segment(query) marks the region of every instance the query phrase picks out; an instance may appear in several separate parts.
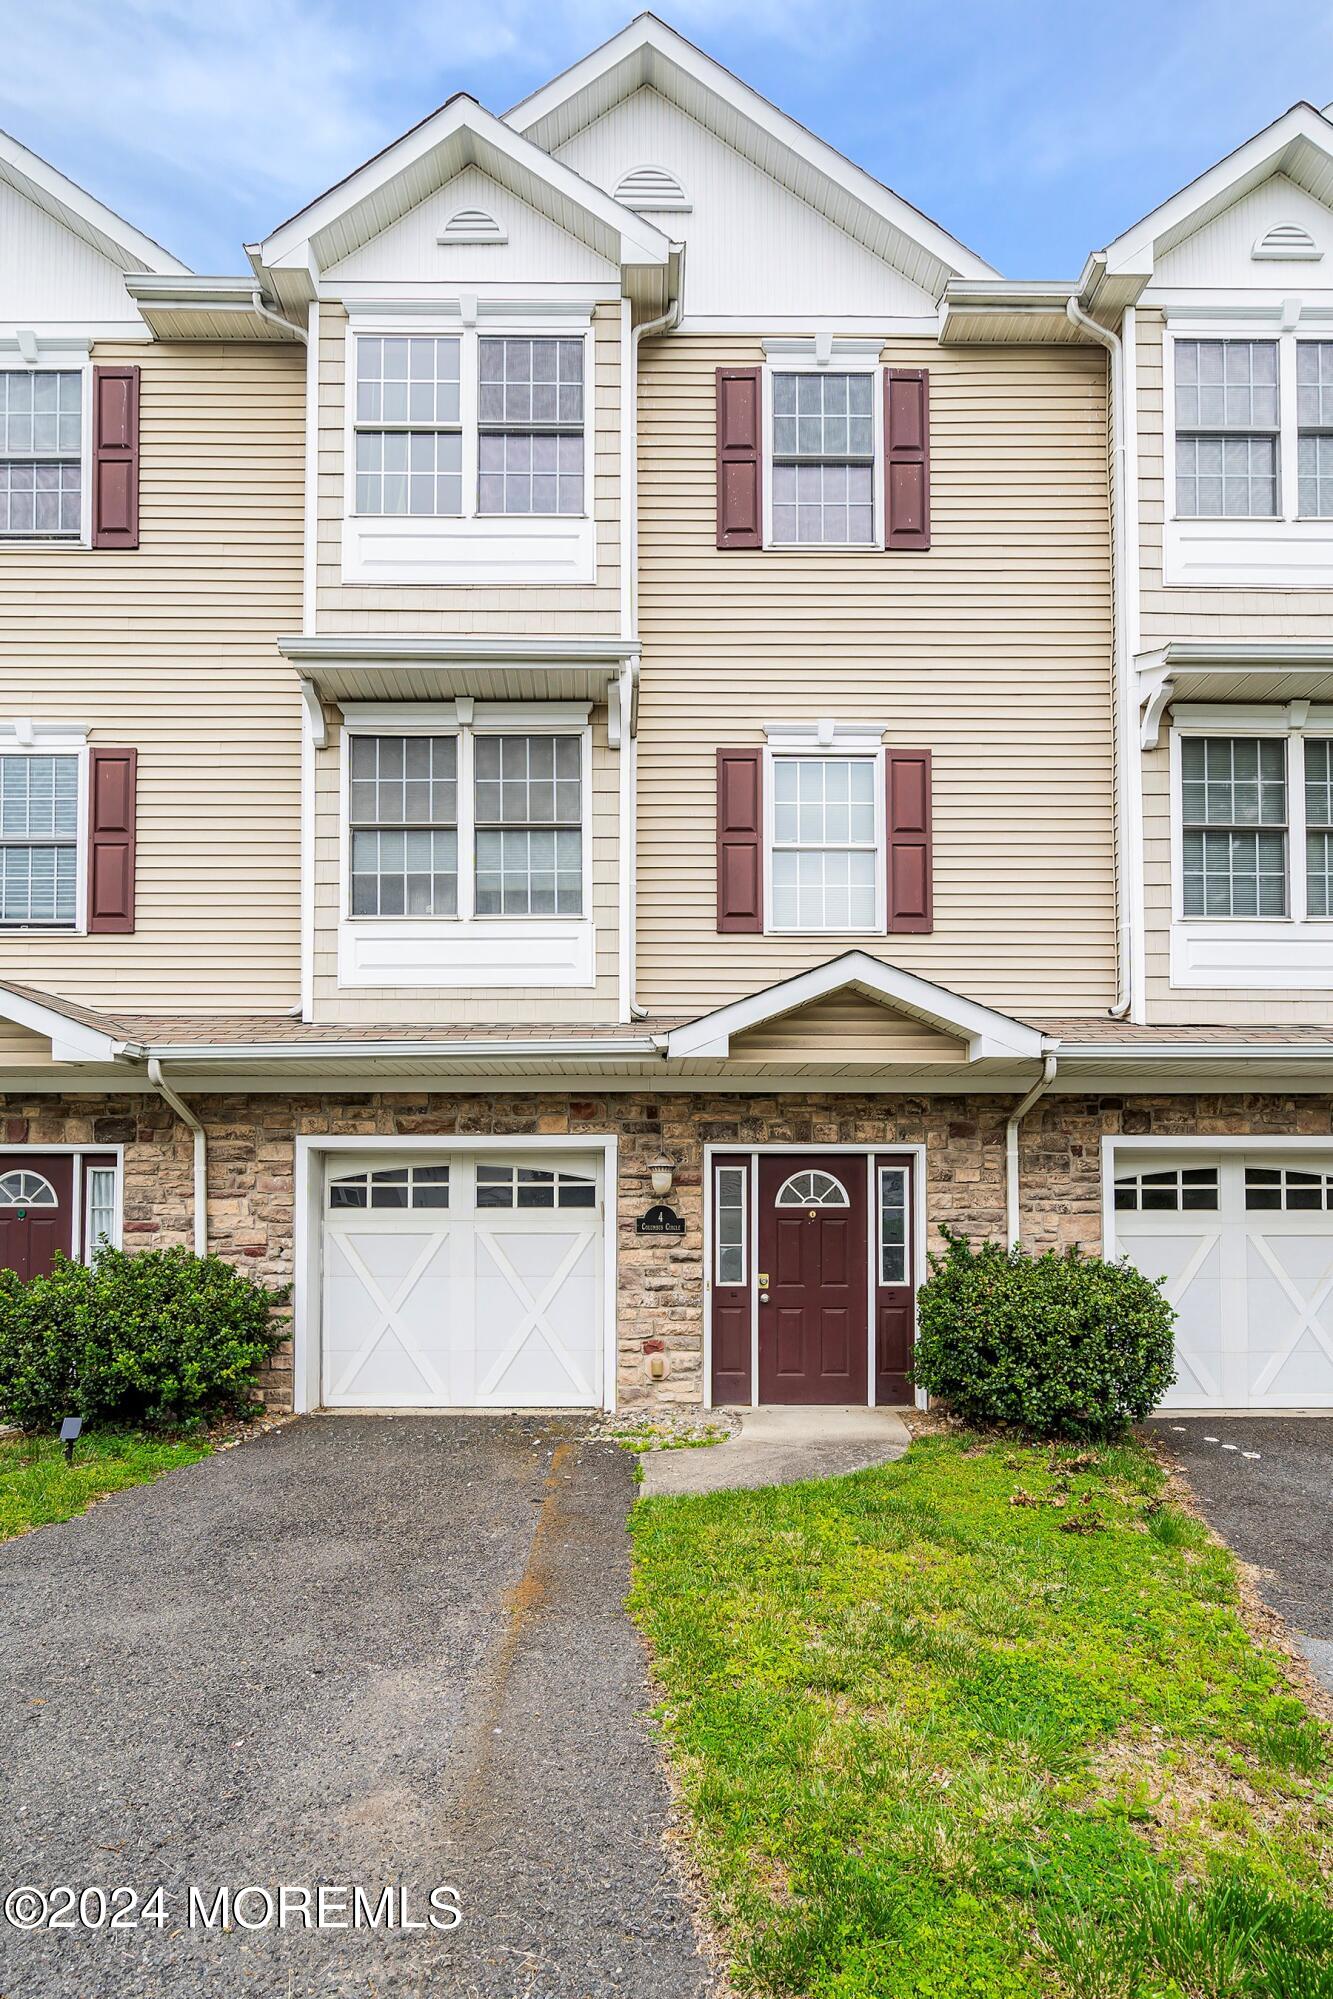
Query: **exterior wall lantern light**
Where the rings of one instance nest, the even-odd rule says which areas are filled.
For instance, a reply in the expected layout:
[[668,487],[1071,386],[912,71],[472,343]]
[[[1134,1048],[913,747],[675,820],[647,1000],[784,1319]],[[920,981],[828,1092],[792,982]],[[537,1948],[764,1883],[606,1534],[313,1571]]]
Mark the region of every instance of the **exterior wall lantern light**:
[[672,1190],[675,1169],[672,1161],[660,1155],[649,1164],[652,1191],[659,1200],[665,1200]]

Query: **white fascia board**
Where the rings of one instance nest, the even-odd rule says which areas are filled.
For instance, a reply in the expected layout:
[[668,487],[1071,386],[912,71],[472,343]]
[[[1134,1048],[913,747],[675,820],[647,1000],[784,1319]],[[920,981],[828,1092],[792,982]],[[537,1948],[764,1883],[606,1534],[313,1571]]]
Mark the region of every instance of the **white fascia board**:
[[[902,232],[959,277],[996,277],[995,269],[926,216],[660,20],[642,13],[617,35],[505,114],[505,123],[524,134],[614,70],[623,68],[624,96],[648,81],[647,61],[679,70],[807,167],[820,174]],[[598,103],[599,114],[610,104]]]
[[0,132],[0,174],[57,220],[72,228],[114,262],[145,271],[188,275],[188,267],[155,242],[7,133]]
[[1166,237],[1187,230],[1197,216],[1201,227],[1208,211],[1276,172],[1288,147],[1302,138],[1333,160],[1333,124],[1309,103],[1297,104],[1112,241],[1103,254],[1109,271],[1151,269],[1157,245]]
[[1306,1043],[1176,1043],[1152,1045],[1129,1043],[1082,1043],[1066,1040],[1060,1041],[1060,1064],[1062,1076],[1075,1066],[1144,1062],[1156,1067],[1176,1062],[1229,1064],[1256,1063],[1262,1066],[1325,1065],[1333,1072],[1333,1038],[1325,1045]]
[[465,634],[402,634],[382,635],[301,633],[277,637],[278,651],[295,662],[384,662],[479,661],[549,664],[617,663],[640,656],[641,642],[636,638],[588,636]]
[[113,1061],[128,1050],[128,1043],[72,1019],[57,1010],[40,1004],[0,986],[0,1017],[49,1038],[53,1060],[74,1062]]
[[947,1033],[966,1037],[968,1062],[996,1059],[1039,1060],[1053,1045],[1040,1031],[859,950],[853,950],[810,970],[723,1007],[667,1035],[668,1057],[724,1059],[729,1053],[731,1036],[793,1012],[813,1001],[852,987]]
[[619,238],[621,263],[665,266],[670,259],[671,240],[652,224],[620,204],[564,164],[553,159],[468,96],[452,97],[444,106],[273,232],[258,248],[258,258],[265,268],[306,261],[312,239],[322,230],[391,185],[395,179],[457,135],[473,140],[459,166],[472,161],[493,175],[498,164],[544,182]]

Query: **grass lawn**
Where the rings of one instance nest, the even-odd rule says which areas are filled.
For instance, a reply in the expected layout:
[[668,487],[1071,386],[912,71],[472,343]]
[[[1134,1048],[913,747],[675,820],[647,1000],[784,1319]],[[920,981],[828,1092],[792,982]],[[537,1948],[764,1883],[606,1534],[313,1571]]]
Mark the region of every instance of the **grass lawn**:
[[1333,1992],[1333,1825],[1330,1740],[1240,1622],[1233,1562],[1187,1515],[1161,1501],[1162,1473],[1136,1445],[1085,1453],[937,1436],[888,1467],[805,1486],[643,1501],[634,1511],[634,1612],[653,1649],[699,1860],[731,1952],[738,1991],[812,1999],[1096,1999],[1329,1999]]
[[209,1454],[213,1446],[206,1440],[165,1441],[133,1432],[85,1432],[76,1445],[74,1465],[65,1465],[62,1445],[54,1438],[0,1441],[0,1540],[78,1515],[104,1494],[152,1480],[165,1471],[194,1462]]

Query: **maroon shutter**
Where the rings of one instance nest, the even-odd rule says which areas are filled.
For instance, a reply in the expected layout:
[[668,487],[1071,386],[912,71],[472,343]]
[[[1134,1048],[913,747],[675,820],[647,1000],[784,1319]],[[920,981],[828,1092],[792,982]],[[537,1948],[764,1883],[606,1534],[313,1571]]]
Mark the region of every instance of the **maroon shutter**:
[[88,867],[88,930],[93,934],[129,933],[134,931],[135,813],[137,750],[121,748],[95,748],[90,751],[89,855]]
[[716,370],[717,545],[719,549],[756,548],[762,546],[761,403],[761,369],[756,368]]
[[139,544],[139,366],[97,367],[93,370],[92,424],[92,544],[100,548],[135,549]]
[[889,369],[886,374],[885,403],[886,475],[886,547],[891,550],[925,550],[930,548],[929,450],[929,371],[918,369]]
[[887,779],[888,893],[887,929],[892,933],[930,932],[933,926],[931,805],[931,751],[890,748],[886,752]]
[[762,926],[762,751],[758,746],[717,751],[717,928],[720,933],[761,932]]

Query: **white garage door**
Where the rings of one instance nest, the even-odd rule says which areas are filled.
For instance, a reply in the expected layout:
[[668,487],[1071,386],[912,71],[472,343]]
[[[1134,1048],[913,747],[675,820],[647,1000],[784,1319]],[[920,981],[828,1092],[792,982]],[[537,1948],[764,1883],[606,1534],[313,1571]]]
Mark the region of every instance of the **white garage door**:
[[1114,1195],[1116,1244],[1148,1277],[1165,1277],[1165,1293],[1177,1310],[1175,1384],[1165,1401],[1166,1408],[1333,1408],[1333,1154],[1317,1158],[1256,1152],[1215,1156],[1116,1153]]
[[323,1404],[334,1407],[545,1407],[599,1406],[602,1398],[602,1197],[598,1157],[529,1153],[511,1155],[345,1155],[328,1161],[323,1262]]

